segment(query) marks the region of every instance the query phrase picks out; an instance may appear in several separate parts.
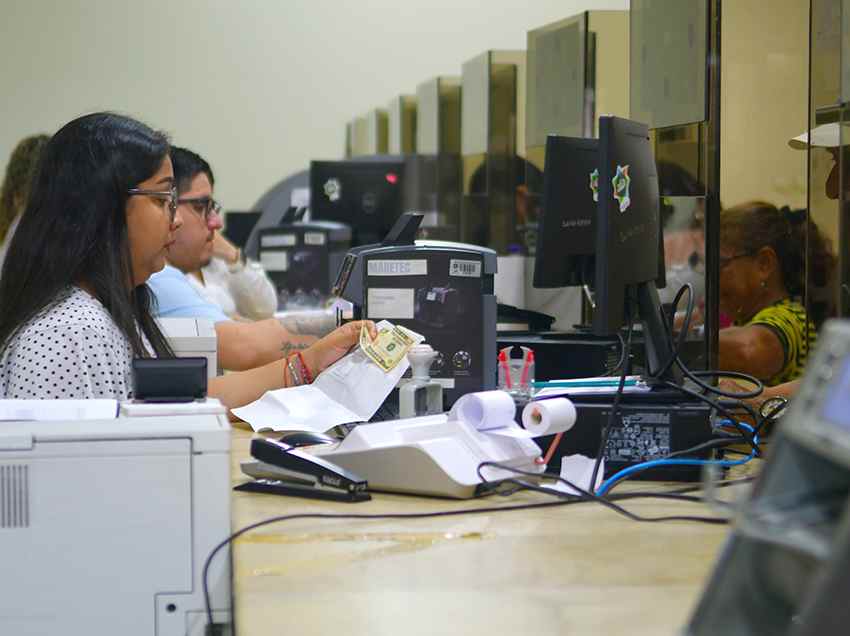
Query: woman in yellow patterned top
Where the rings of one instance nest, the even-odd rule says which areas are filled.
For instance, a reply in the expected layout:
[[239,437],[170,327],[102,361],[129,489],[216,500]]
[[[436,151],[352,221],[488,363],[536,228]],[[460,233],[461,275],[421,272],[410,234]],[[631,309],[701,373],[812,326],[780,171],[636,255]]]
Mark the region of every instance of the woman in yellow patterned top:
[[[802,374],[808,354],[816,339],[816,327],[802,304],[805,270],[804,260],[806,231],[806,214],[804,210],[793,211],[763,202],[754,201],[722,211],[720,227],[720,310],[734,321],[733,326],[721,330],[719,334],[719,368],[752,374],[771,386],[794,380]],[[808,223],[810,274],[823,281],[829,278],[834,268],[835,259],[830,248],[813,223]]]

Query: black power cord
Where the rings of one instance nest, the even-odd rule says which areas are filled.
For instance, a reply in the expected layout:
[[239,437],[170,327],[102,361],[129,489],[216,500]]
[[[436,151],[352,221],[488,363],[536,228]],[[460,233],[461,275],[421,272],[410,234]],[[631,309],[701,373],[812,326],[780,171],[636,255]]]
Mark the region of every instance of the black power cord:
[[626,365],[628,357],[628,351],[626,343],[623,337],[620,333],[616,333],[620,346],[620,356],[618,361],[615,366],[604,373],[603,376],[613,376],[618,371],[626,368]]
[[[492,483],[485,479],[481,473],[482,468],[490,466],[527,477],[538,478],[542,476],[553,479],[564,484],[580,494],[572,495],[551,489],[523,482],[517,482],[527,489],[574,501],[590,501],[598,503],[634,521],[647,522],[672,521],[676,520],[693,521],[716,524],[726,524],[727,520],[710,517],[688,516],[642,517],[631,512],[614,503],[609,499],[595,494],[558,475],[551,473],[540,473],[528,471],[494,462],[484,462],[480,463],[477,469],[478,476],[485,483]],[[518,480],[507,479],[502,481],[512,482],[516,483]],[[650,496],[655,496],[659,493],[651,493]]]
[[237,538],[250,531],[274,523],[298,519],[419,519],[457,516],[465,514],[488,514],[503,511],[526,510],[559,506],[583,502],[578,498],[571,500],[560,500],[506,507],[495,506],[483,508],[442,511],[427,513],[389,513],[377,514],[355,513],[310,513],[283,515],[269,518],[244,527],[234,532],[215,546],[206,559],[203,567],[202,576],[203,592],[208,625],[213,625],[212,610],[209,593],[208,573],[211,562],[217,553]]
[[[624,360],[617,389],[608,418],[607,424],[601,434],[600,439],[600,444],[595,461],[589,486],[595,490],[596,481],[601,462],[606,449],[610,432],[613,427],[622,397],[628,368],[628,365]],[[627,358],[630,353],[632,340],[633,328],[633,321],[631,315],[631,303],[627,304],[627,320],[628,328],[626,342],[623,348],[624,356]]]
[[[215,556],[225,547],[244,534],[258,528],[280,522],[299,519],[420,519],[457,516],[471,514],[484,514],[545,508],[590,502],[596,502],[634,521],[652,523],[674,521],[692,521],[720,525],[727,524],[729,520],[718,518],[682,515],[673,515],[657,517],[644,517],[633,513],[605,498],[599,497],[556,475],[547,474],[579,492],[578,496],[571,495],[524,483],[518,480],[502,480],[513,481],[520,488],[543,492],[548,495],[557,497],[557,501],[551,501],[511,506],[495,506],[423,513],[387,513],[377,514],[355,513],[307,513],[276,516],[246,526],[234,532],[215,546],[205,560],[202,572],[202,584],[208,627],[214,624],[210,599],[208,575],[210,566]],[[692,501],[698,498],[686,497],[684,492],[673,491],[668,493],[653,492],[618,495],[618,499],[654,498],[677,499]],[[482,462],[477,469],[480,478],[481,469],[489,465],[500,468],[522,475],[540,477],[541,473],[534,473],[498,464],[494,462]]]

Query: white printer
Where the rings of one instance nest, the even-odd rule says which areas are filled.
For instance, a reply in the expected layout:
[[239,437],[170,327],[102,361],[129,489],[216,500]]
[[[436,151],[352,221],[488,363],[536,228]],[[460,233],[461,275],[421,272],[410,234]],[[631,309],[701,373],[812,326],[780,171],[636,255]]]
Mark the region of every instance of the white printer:
[[[4,572],[0,580],[0,634],[31,636],[48,634],[202,636],[207,622],[201,575],[205,560],[215,546],[230,534],[230,427],[222,409],[220,414],[115,417],[107,419],[80,420],[80,410],[72,405],[63,410],[63,401],[52,401],[53,417],[65,415],[65,421],[0,421],[0,561]],[[213,560],[208,577],[215,623],[230,622],[231,593],[230,554],[225,548]]]
[[208,378],[211,379],[217,376],[217,337],[213,321],[205,319],[181,318],[158,318],[160,328],[177,356],[182,357],[207,357]]

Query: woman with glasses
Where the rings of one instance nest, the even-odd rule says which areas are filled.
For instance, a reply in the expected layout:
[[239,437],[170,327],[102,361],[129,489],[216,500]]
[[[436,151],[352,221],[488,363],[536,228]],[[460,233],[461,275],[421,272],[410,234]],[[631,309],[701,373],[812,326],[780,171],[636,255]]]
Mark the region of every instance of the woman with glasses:
[[272,318],[277,307],[277,296],[274,286],[259,263],[243,259],[241,251],[221,234],[222,222],[221,207],[213,197],[215,179],[209,163],[194,151],[173,146],[170,153],[184,224],[169,252],[169,263],[184,273],[188,281],[205,300],[220,307],[227,316],[234,319],[260,320]]
[[[770,387],[796,379],[803,373],[808,353],[816,339],[816,327],[802,303],[805,271],[804,256],[806,241],[806,210],[779,209],[765,202],[754,201],[721,211],[720,221],[720,311],[732,320],[733,325],[719,332],[719,369],[747,372],[761,379]],[[824,283],[831,277],[835,260],[828,243],[821,235],[813,223],[809,223],[809,265],[812,276]]]
[[0,191],[0,266],[2,266],[10,240],[16,229],[20,215],[24,208],[28,197],[30,183],[37,166],[41,152],[49,139],[48,135],[34,135],[25,138],[19,142],[11,153]]
[[[152,296],[145,281],[165,266],[167,251],[183,221],[178,209],[167,137],[132,119],[106,112],[77,118],[59,130],[47,144],[20,224],[11,242],[0,282],[0,398],[129,398],[132,394],[131,360],[135,357],[169,356],[173,353],[151,314]],[[269,390],[310,380],[357,342],[362,323],[356,322],[343,326],[298,354],[249,370],[212,379],[208,392],[229,407],[245,405]],[[374,324],[365,323],[374,337]]]

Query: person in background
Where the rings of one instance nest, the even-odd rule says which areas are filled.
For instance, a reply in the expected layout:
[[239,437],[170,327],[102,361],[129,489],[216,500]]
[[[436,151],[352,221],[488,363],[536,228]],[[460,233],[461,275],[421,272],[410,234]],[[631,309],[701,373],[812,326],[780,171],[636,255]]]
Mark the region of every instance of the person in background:
[[0,268],[4,263],[9,241],[14,233],[18,223],[20,215],[26,205],[31,181],[37,166],[40,155],[49,139],[48,135],[41,134],[27,137],[21,140],[12,151],[0,191]]
[[[111,398],[123,400],[133,396],[131,365],[133,358],[172,356],[172,350],[153,317],[153,298],[146,280],[165,266],[167,252],[183,222],[177,199],[167,137],[130,118],[110,113],[97,113],[73,120],[56,133],[46,145],[23,215],[8,250],[9,263],[15,263],[15,275],[0,277],[0,398]],[[363,325],[376,337],[375,325],[367,320],[346,324],[304,350],[256,368],[211,379],[207,392],[231,408],[252,402],[268,391],[310,381],[357,343]]]
[[[773,386],[795,380],[802,374],[808,354],[816,339],[816,327],[807,315],[801,299],[804,291],[806,214],[805,210],[778,209],[769,203],[754,201],[721,211],[720,220],[720,309],[734,320],[733,326],[719,330],[719,369],[748,373]],[[809,267],[827,279],[835,268],[835,258],[828,244],[813,223],[809,223]]]
[[[841,182],[843,181],[845,192],[845,198],[849,198],[846,191],[850,184],[850,159],[847,155],[848,146],[842,144],[840,127],[838,123],[828,123],[816,127],[789,140],[787,145],[796,150],[807,150],[811,148],[824,148],[830,153],[833,164],[824,185],[825,194],[828,199],[835,200],[840,199]],[[771,400],[779,399],[786,401],[795,394],[799,387],[800,379],[796,379],[773,386],[768,386],[760,396],[746,401],[754,406],[759,407]],[[723,380],[720,386],[732,392],[738,392],[742,387],[731,380]],[[822,276],[824,272],[815,272]]]
[[[205,276],[204,267],[212,259],[216,243],[215,234],[222,225],[212,195],[212,171],[203,159],[194,153],[180,149],[172,152],[177,164],[176,179],[188,181],[189,187],[178,200],[184,222],[168,251],[166,267],[151,277],[148,283],[157,301],[154,310],[158,317],[207,319],[214,323],[217,336],[219,367],[230,370],[250,369],[287,356],[292,352],[306,348],[334,329],[337,324],[333,316],[324,316],[314,320],[288,318],[280,320],[270,318],[249,322],[234,320],[223,311],[222,307],[202,295],[207,288],[194,274]],[[216,296],[229,295],[229,291],[219,286]],[[250,279],[255,272],[241,271]],[[256,304],[256,297],[246,304]],[[270,298],[263,302],[270,306]]]
[[173,146],[170,153],[184,223],[169,253],[169,263],[186,274],[188,280],[205,300],[220,307],[227,316],[233,319],[260,320],[273,317],[277,304],[276,290],[259,263],[244,260],[241,250],[226,239],[220,231],[222,227],[221,208],[213,197],[215,179],[209,163],[193,151]]

